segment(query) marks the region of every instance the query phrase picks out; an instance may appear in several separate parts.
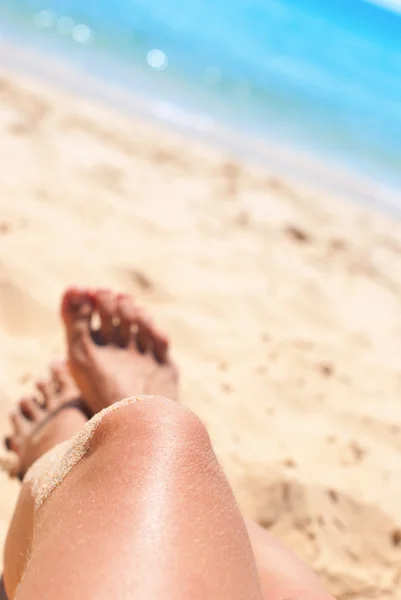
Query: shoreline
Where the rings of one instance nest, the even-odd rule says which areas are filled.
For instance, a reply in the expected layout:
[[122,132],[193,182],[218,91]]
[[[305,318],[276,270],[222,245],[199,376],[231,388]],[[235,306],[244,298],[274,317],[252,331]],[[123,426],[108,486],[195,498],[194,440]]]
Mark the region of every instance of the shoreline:
[[150,123],[158,123],[191,139],[213,147],[217,150],[229,154],[235,160],[261,167],[280,177],[293,180],[295,184],[305,185],[317,192],[344,197],[349,201],[358,203],[369,208],[380,210],[397,218],[401,218],[401,205],[398,192],[395,188],[361,174],[354,176],[341,167],[337,166],[328,159],[318,157],[312,153],[296,147],[270,143],[248,136],[244,136],[242,132],[219,124],[209,116],[191,112],[171,103],[130,91],[122,86],[112,85],[101,79],[89,76],[84,71],[80,71],[73,65],[59,59],[53,60],[43,52],[37,49],[27,52],[2,38],[0,42],[0,57],[2,64],[0,71],[17,74],[26,78],[77,96],[115,111],[121,111],[121,116],[135,119],[145,119]]

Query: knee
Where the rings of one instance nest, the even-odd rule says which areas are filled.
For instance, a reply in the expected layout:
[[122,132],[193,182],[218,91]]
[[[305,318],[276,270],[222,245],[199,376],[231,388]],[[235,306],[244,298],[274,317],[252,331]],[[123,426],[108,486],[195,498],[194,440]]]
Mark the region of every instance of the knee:
[[126,449],[133,444],[143,443],[151,444],[153,448],[175,445],[182,451],[187,447],[194,449],[194,445],[206,447],[210,447],[210,440],[205,427],[198,417],[192,412],[174,401],[159,397],[147,396],[142,396],[137,399],[122,402],[115,405],[114,410],[106,413],[94,432],[91,442],[92,450],[111,443],[115,446],[120,446]]

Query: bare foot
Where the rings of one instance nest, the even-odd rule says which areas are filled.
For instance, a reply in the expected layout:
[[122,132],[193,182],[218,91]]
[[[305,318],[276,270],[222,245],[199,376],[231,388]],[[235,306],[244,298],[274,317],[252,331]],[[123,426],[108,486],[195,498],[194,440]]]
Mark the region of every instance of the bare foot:
[[[72,288],[65,293],[62,303],[62,314],[66,329],[69,363],[70,369],[90,412],[94,414],[123,398],[144,394],[162,396],[177,400],[178,390],[178,375],[176,367],[169,358],[169,339],[155,328],[147,314],[136,306],[130,295],[117,295],[108,290],[99,290],[94,292]],[[99,321],[99,328],[95,331],[92,324],[95,316]]]
[[80,400],[80,393],[73,380],[66,365],[61,363],[51,366],[51,380],[37,382],[36,386],[39,392],[38,398],[32,397],[23,398],[19,403],[18,407],[10,416],[13,432],[5,441],[6,447],[16,455],[16,459],[7,469],[10,475],[22,479],[29,467],[40,457],[54,446],[68,439],[77,433],[83,426],[87,420],[85,412],[85,407]]

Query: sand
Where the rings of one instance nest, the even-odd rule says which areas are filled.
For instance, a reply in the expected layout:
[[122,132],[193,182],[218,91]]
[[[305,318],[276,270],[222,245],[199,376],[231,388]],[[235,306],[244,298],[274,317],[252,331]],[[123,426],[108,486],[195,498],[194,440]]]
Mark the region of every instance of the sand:
[[[321,574],[331,591],[341,600],[401,598],[401,308],[401,224],[387,217],[276,175],[270,170],[239,163],[228,154],[186,138],[157,124],[130,118],[9,72],[1,73],[0,86],[0,432],[7,431],[7,413],[20,395],[31,390],[35,378],[45,375],[47,362],[65,355],[58,308],[61,292],[69,283],[106,287],[134,293],[174,339],[174,353],[182,374],[181,400],[204,420],[244,513],[254,518],[298,552]],[[4,537],[19,486],[0,475],[0,543]]]

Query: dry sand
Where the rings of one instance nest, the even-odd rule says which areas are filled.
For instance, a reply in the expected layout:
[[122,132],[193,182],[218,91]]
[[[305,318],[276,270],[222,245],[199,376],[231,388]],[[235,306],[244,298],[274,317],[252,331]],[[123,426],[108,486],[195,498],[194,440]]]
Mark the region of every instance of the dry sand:
[[[7,413],[23,391],[31,389],[34,378],[45,374],[48,361],[65,353],[57,306],[63,288],[70,283],[106,286],[135,293],[173,338],[176,358],[182,370],[182,401],[203,418],[244,512],[266,526],[314,566],[340,600],[401,598],[401,225],[389,218],[296,185],[263,170],[242,165],[224,154],[155,125],[126,118],[106,109],[5,72],[0,78],[0,432],[7,430]],[[0,538],[4,536],[19,486],[2,475],[0,481]]]

